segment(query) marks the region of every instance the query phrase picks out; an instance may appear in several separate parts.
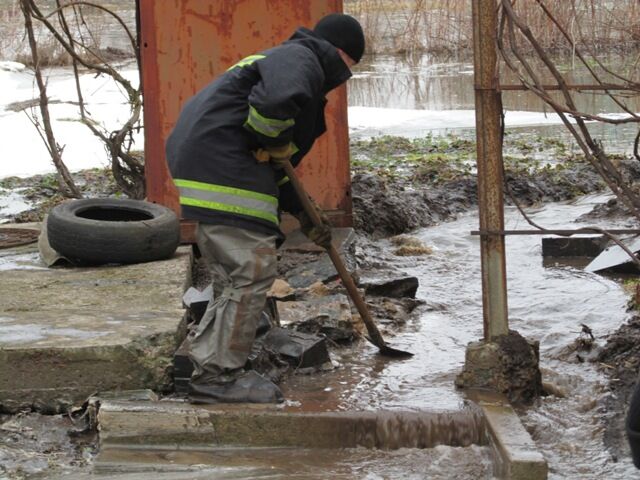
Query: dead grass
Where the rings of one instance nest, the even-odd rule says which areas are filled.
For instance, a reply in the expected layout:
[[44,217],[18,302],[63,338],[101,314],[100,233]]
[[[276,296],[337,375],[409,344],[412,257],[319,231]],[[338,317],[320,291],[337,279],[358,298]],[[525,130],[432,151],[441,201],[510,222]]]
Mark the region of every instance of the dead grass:
[[[394,2],[387,0],[346,0],[344,10],[360,20],[364,27],[368,53],[428,51],[434,53],[466,51],[472,47],[471,0],[406,0]],[[626,50],[640,46],[640,2],[634,0],[546,0],[545,4],[551,9],[558,20],[572,35],[577,45],[586,45],[597,50]],[[524,0],[515,3],[515,10],[528,24],[545,49],[570,51],[572,47],[563,37],[559,29],[546,17],[538,4],[532,0]]]
[[421,240],[416,237],[405,235],[401,235],[390,238],[390,242],[398,248],[393,253],[397,256],[420,256],[431,255],[433,252],[432,248],[424,244]]

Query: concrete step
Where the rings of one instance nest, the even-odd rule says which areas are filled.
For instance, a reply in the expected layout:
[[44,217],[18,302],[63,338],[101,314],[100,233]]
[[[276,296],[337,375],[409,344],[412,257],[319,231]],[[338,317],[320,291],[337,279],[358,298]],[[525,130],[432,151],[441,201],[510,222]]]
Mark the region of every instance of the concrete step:
[[485,443],[483,417],[478,408],[469,408],[453,411],[419,412],[406,411],[316,412],[287,412],[276,406],[262,405],[232,405],[198,406],[176,401],[144,402],[106,401],[101,404],[98,416],[101,447],[112,445],[171,445],[181,448],[188,446],[210,447],[231,446],[264,447],[329,448],[337,449],[362,447],[384,449],[415,448],[430,448],[438,445],[465,446]]
[[[175,400],[147,401],[102,400],[98,415],[100,450],[94,472],[103,474],[165,472],[169,469],[179,478],[204,478],[199,474],[221,475],[225,478],[243,478],[239,469],[257,479],[275,462],[285,465],[295,457],[306,469],[321,452],[323,456],[350,455],[370,449],[378,451],[401,450],[407,452],[432,449],[438,446],[464,447],[488,446],[492,452],[493,472],[497,477],[518,480],[546,480],[549,467],[514,411],[503,396],[481,392],[471,392],[472,401],[458,410],[448,411],[363,411],[311,412],[287,411],[286,406],[245,404],[201,406]],[[330,454],[327,450],[343,453]]]

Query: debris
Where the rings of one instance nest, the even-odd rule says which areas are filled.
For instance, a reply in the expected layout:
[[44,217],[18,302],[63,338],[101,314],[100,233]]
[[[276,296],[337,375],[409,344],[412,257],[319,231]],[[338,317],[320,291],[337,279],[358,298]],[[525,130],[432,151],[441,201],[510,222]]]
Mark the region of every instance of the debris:
[[199,323],[206,310],[208,304],[213,298],[213,287],[210,285],[202,291],[198,290],[191,286],[184,295],[182,299],[185,306],[189,311],[191,316],[191,320],[196,323]]
[[[594,259],[584,270],[588,272],[597,272],[607,270],[619,272],[637,272],[638,270],[630,257],[620,246],[616,244],[607,248]],[[632,240],[627,240],[623,242],[631,252],[637,255],[640,250],[640,237],[636,237]]]
[[415,298],[419,284],[417,277],[408,276],[406,277],[396,278],[389,280],[370,280],[361,282],[360,286],[364,287],[366,295],[375,296],[383,296],[395,298]]
[[274,328],[265,336],[262,341],[265,348],[282,356],[289,364],[295,368],[304,368],[318,366],[330,361],[330,359],[325,338],[282,328]]
[[278,278],[274,282],[271,288],[267,294],[268,297],[274,298],[278,300],[291,300],[295,299],[295,291],[285,280]]
[[604,235],[581,237],[542,237],[542,257],[596,257],[603,251],[608,241]]
[[414,256],[431,255],[433,252],[432,248],[425,245],[419,238],[406,235],[398,235],[390,239],[391,243],[399,247],[394,251],[394,255],[399,256]]
[[351,306],[346,296],[342,294],[332,294],[322,297],[311,297],[303,301],[285,302],[278,302],[278,311],[282,325],[297,324],[306,320],[323,316],[329,317],[334,324],[349,324],[352,320]]
[[297,331],[309,334],[320,335],[325,337],[335,343],[339,344],[352,343],[357,337],[357,335],[352,322],[338,321],[328,315],[320,315],[292,325]]

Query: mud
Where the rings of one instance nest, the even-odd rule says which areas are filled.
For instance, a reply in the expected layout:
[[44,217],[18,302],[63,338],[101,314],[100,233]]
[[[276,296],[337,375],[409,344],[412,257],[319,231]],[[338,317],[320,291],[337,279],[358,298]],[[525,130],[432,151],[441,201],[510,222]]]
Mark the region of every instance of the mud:
[[59,415],[52,416],[30,413],[11,416],[0,415],[0,478],[21,479],[41,479],[49,478],[53,475],[77,474],[88,471],[97,449],[95,438],[91,435],[70,436],[67,432],[75,430],[75,426],[67,416]]
[[605,445],[618,457],[630,455],[625,432],[624,422],[630,399],[640,371],[640,315],[636,314],[629,321],[608,337],[607,343],[597,357],[597,362],[609,378],[609,390],[610,394],[606,396],[602,409],[605,428],[604,437]]
[[[477,205],[477,178],[472,166],[475,144],[452,136],[439,141],[429,138],[410,141],[394,137],[355,142],[351,149],[355,157],[352,182],[355,225],[357,231],[378,238],[406,233],[417,228],[426,227],[451,219]],[[545,156],[554,162],[541,162],[522,155],[505,155],[506,204],[513,204],[513,199],[523,206],[566,200],[604,189],[605,185],[596,171],[580,156],[565,153],[554,146],[542,144],[534,148],[539,155]],[[627,179],[632,182],[640,179],[640,166],[631,157],[612,156]],[[601,217],[618,203],[614,201],[603,214],[600,206],[592,217]],[[623,209],[617,209],[616,213],[619,217],[628,213]],[[522,151],[525,146],[513,146],[510,148]]]

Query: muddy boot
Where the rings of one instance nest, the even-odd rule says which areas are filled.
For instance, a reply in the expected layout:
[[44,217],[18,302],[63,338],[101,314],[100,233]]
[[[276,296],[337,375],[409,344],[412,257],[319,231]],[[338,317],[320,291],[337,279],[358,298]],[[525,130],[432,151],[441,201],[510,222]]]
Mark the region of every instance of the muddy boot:
[[284,401],[283,393],[276,385],[253,370],[243,374],[233,381],[226,383],[213,383],[207,384],[189,383],[189,401],[192,403],[209,404],[224,403],[280,403]]

